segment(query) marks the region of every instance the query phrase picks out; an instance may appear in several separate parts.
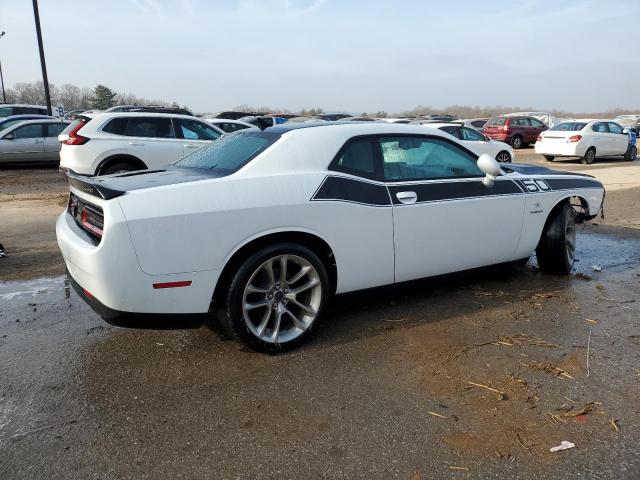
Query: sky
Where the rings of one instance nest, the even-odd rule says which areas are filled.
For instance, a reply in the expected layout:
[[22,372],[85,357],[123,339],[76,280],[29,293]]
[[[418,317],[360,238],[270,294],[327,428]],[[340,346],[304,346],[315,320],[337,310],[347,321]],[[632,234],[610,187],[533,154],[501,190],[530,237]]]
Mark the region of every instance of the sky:
[[[601,111],[619,107],[640,109],[640,61],[637,22],[640,17],[640,0],[432,0],[39,0],[40,13],[49,80],[56,85],[69,83],[90,88],[101,82],[116,91],[154,99],[179,102],[198,112],[215,112],[243,104],[291,109],[322,107],[327,111],[370,112],[381,110],[398,112],[422,105],[440,108],[449,105],[516,106],[584,112]],[[39,80],[41,75],[31,0],[0,0],[0,30],[8,32],[0,41],[0,56],[6,85]]]

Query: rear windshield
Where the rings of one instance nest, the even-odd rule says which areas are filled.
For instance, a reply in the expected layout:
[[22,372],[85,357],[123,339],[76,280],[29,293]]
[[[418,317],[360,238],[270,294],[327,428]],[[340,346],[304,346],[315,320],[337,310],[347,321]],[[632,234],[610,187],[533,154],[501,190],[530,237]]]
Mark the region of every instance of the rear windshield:
[[579,131],[583,129],[587,124],[583,122],[563,122],[556,125],[549,129],[551,131]]
[[487,121],[488,122],[484,125],[487,126],[500,126],[505,125],[506,121],[506,117],[494,117]]
[[224,135],[210,144],[188,155],[175,163],[176,166],[189,168],[204,169],[223,175],[228,175],[234,173],[279,139],[280,135],[261,131],[250,131],[246,130]]

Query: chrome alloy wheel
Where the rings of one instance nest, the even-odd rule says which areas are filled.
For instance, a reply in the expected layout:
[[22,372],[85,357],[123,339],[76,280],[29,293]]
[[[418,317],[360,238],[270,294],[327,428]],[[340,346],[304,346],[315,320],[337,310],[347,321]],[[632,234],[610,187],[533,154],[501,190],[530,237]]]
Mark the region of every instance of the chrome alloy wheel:
[[573,266],[575,259],[576,236],[575,219],[574,214],[572,209],[568,209],[566,214],[565,225],[565,249],[569,265]]
[[319,274],[310,262],[300,256],[284,254],[275,256],[260,265],[252,274],[244,289],[242,300],[243,319],[248,329],[260,340],[270,343],[286,343],[298,337],[310,328],[317,316],[322,302],[322,286]]

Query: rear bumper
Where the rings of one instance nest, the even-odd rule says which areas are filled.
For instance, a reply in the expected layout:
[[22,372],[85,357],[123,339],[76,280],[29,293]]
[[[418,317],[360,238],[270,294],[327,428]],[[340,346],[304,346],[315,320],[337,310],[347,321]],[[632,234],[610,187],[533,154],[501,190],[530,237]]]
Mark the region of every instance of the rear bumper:
[[67,269],[67,277],[71,285],[75,291],[90,307],[95,312],[106,322],[112,325],[127,328],[152,329],[175,329],[198,328],[207,321],[209,316],[206,314],[152,314],[125,312],[110,308],[103,304],[79,284]]
[[554,142],[536,142],[534,147],[536,154],[559,157],[580,157],[584,156],[585,148],[580,146],[578,143]]
[[[70,276],[83,288],[90,292],[95,301],[109,310],[102,311],[129,312],[158,315],[191,314],[208,313],[214,288],[218,279],[219,271],[204,271],[150,275],[142,271],[132,245],[128,229],[120,210],[110,202],[109,208],[105,212],[105,234],[98,246],[91,242],[66,211],[59,216],[56,225],[56,233],[58,244]],[[155,284],[178,282],[191,281],[191,285],[178,288],[158,288]]]

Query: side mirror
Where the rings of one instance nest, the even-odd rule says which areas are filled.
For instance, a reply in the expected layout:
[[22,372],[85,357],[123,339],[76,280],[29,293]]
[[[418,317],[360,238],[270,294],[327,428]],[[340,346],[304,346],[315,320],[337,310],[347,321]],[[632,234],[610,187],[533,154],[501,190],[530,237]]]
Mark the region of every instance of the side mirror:
[[622,134],[627,134],[629,133],[628,128],[627,130],[626,128],[622,130]]
[[15,139],[15,135],[12,131],[11,133],[9,133],[2,138],[5,140],[13,140]]
[[477,164],[480,169],[484,172],[486,176],[482,181],[485,186],[489,187],[493,186],[496,178],[504,173],[500,167],[497,161],[491,155],[487,154],[482,154],[478,159]]

